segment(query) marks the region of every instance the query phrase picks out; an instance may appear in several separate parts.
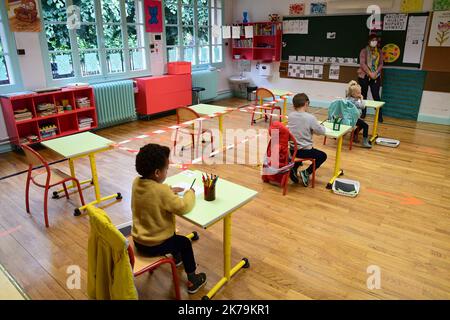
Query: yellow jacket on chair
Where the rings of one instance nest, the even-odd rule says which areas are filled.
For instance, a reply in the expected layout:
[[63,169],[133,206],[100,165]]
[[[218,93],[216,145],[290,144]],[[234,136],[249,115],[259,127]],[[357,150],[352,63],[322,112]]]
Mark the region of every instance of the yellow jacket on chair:
[[128,245],[128,241],[112,223],[105,211],[91,205],[86,208],[90,218],[90,232],[88,244],[88,283],[87,288],[89,298],[99,300],[134,300],[139,298],[134,284],[134,278],[127,250]]

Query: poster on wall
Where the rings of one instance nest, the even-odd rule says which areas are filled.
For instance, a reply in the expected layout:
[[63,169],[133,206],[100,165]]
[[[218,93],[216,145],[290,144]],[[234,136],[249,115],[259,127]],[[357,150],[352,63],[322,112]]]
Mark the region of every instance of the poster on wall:
[[332,80],[339,80],[340,66],[341,65],[332,64],[330,65],[329,74],[329,79]]
[[441,11],[450,10],[450,0],[434,0],[433,5],[433,10],[436,11]]
[[388,43],[390,44],[387,44],[382,48],[383,60],[386,64],[395,62],[399,57],[400,57],[401,53],[399,46],[393,43]]
[[312,14],[325,15],[327,10],[327,3],[325,2],[317,2],[315,3],[311,3],[310,6],[310,14]]
[[417,64],[421,62],[421,57],[427,21],[427,16],[411,16],[409,19],[407,32],[404,51],[403,58],[403,63],[415,63]]
[[402,0],[401,5],[401,9],[399,10],[403,13],[415,12],[419,12],[422,11],[423,7],[423,0]]
[[406,30],[408,15],[406,14],[386,14],[384,18],[383,27],[383,31],[395,31]]
[[160,33],[163,32],[162,19],[162,10],[161,1],[147,0],[145,0],[144,3],[145,18],[146,32]]
[[433,14],[433,18],[430,31],[428,46],[450,47],[450,11],[435,11]]
[[11,32],[41,32],[41,24],[39,11],[38,6],[36,0],[6,0],[6,3],[10,28]]
[[304,15],[305,11],[305,7],[304,3],[294,3],[289,5],[289,15]]

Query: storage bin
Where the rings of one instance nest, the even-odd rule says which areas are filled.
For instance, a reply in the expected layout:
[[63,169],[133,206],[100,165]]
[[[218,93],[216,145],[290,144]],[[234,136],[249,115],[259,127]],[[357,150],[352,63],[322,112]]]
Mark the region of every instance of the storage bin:
[[169,75],[186,74],[191,74],[191,62],[169,62],[168,65],[168,73]]

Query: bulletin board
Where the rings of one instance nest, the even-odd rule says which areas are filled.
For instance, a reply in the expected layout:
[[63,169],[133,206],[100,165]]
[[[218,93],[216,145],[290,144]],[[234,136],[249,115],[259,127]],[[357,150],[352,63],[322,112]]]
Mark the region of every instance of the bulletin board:
[[[308,20],[308,34],[283,34],[283,39],[282,60],[288,61],[290,56],[313,56],[355,58],[359,58],[359,54],[361,50],[367,42],[367,38],[369,34],[369,30],[366,25],[369,15],[329,15],[325,16],[310,16],[284,17],[282,21],[291,20]],[[378,31],[382,39],[382,46],[389,44],[396,44],[400,50],[400,55],[397,60],[391,63],[386,63],[385,66],[394,66],[420,68],[420,63],[403,63],[403,55],[407,33],[407,29],[396,31]],[[429,16],[429,13],[410,13],[407,17],[416,16]],[[327,39],[327,33],[336,32],[335,39]],[[387,15],[383,14],[382,19]]]

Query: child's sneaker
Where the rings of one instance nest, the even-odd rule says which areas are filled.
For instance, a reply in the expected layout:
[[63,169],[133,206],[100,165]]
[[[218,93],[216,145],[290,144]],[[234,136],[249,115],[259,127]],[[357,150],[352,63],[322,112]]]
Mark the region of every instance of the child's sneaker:
[[293,167],[290,171],[290,179],[295,183],[299,183],[299,181],[298,176],[296,171],[298,171],[294,168]]
[[302,180],[304,186],[307,187],[309,182],[309,172],[308,174],[307,170],[304,170],[300,172]]
[[187,290],[189,294],[194,294],[199,291],[202,287],[206,285],[207,281],[206,274],[204,273],[201,273],[193,275],[191,279],[189,279],[187,284],[188,286],[188,290]]

